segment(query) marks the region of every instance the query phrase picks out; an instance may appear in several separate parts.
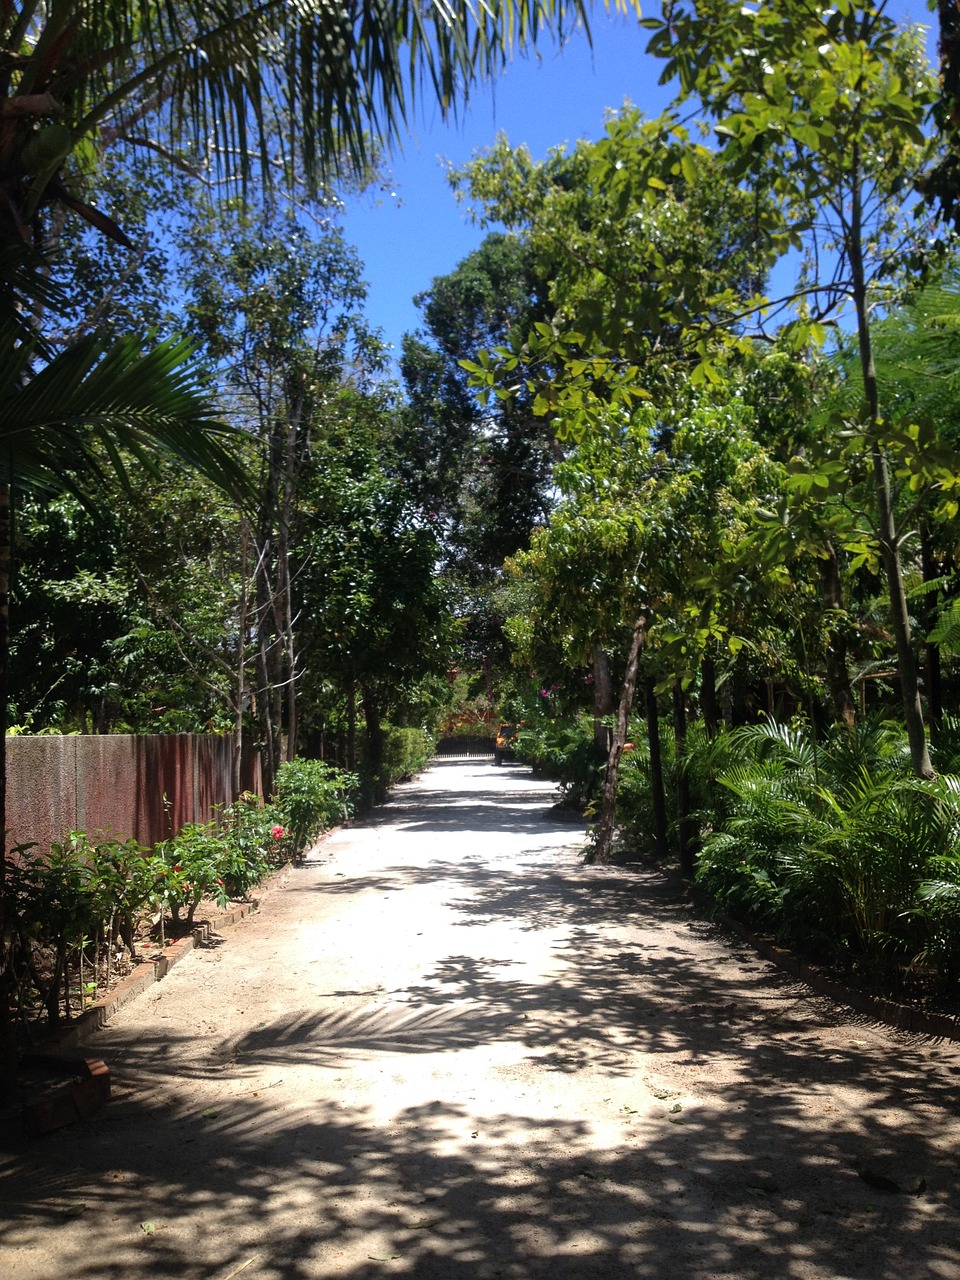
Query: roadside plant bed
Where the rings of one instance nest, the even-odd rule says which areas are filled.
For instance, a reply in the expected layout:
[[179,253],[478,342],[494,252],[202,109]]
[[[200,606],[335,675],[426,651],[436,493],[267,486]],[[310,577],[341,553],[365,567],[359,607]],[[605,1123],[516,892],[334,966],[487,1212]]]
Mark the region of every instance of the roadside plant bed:
[[206,824],[191,824],[150,850],[133,841],[73,832],[45,852],[29,846],[15,850],[8,876],[6,911],[9,929],[4,978],[20,1028],[27,1032],[38,1026],[54,1027],[75,1017],[141,960],[153,956],[170,940],[190,934],[201,920],[212,923],[234,903],[249,900],[250,891],[275,869],[298,860],[320,834],[352,816],[358,779],[317,761],[298,760],[278,770],[277,792],[271,804],[248,792]]

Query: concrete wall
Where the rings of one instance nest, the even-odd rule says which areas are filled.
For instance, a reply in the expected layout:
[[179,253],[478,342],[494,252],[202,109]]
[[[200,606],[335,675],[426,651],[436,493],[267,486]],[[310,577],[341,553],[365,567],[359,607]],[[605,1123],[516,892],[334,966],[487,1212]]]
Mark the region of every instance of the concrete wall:
[[[8,848],[34,842],[42,849],[73,830],[135,838],[146,847],[177,832],[185,823],[208,821],[215,806],[229,804],[233,799],[233,738],[186,734],[182,735],[16,736],[7,739],[7,792]],[[245,745],[241,771],[241,790],[260,791],[259,760]]]

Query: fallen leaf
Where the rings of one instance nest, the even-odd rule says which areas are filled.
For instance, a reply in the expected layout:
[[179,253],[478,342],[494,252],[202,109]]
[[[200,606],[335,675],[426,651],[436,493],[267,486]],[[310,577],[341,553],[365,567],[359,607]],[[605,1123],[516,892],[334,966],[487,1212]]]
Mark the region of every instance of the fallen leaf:
[[915,1196],[922,1194],[926,1191],[927,1187],[926,1178],[919,1176],[911,1179],[907,1187],[908,1193]]
[[152,1235],[156,1233],[156,1224],[152,1222],[147,1221],[140,1223],[140,1227],[143,1234],[148,1235]]
[[757,1190],[769,1194],[779,1191],[779,1185],[776,1179],[770,1175],[766,1174],[759,1174],[750,1178],[747,1183],[748,1189]]
[[219,1113],[216,1109],[205,1109],[201,1114],[202,1118],[207,1119],[212,1119],[217,1117]]
[[670,1109],[670,1113],[680,1113],[682,1110],[682,1105],[679,1103],[675,1103]]
[[870,1186],[875,1189],[890,1194],[901,1193],[901,1186],[893,1180],[866,1167],[858,1167],[856,1171],[859,1177]]
[[77,1203],[63,1208],[63,1216],[69,1218],[75,1218],[81,1216],[87,1209],[86,1203]]

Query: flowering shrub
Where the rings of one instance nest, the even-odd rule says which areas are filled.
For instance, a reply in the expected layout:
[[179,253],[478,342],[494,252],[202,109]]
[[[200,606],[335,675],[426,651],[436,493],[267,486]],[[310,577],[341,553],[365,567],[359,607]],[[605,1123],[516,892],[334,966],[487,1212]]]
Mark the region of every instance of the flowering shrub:
[[246,792],[208,823],[190,823],[150,852],[132,840],[96,839],[76,831],[42,855],[30,846],[13,851],[8,877],[8,917],[10,931],[4,978],[26,1020],[39,1006],[52,1024],[82,1006],[85,993],[100,986],[102,959],[108,981],[120,939],[133,957],[135,920],[147,910],[158,911],[161,940],[167,915],[175,928],[192,926],[199,903],[211,897],[221,906],[244,896],[273,868],[299,855],[320,832],[352,815],[357,779],[316,761],[297,760],[280,768],[274,802],[266,805],[259,796]]
[[274,811],[280,817],[272,832],[274,840],[283,841],[290,857],[300,858],[307,848],[322,832],[352,816],[358,781],[355,775],[343,772],[321,761],[298,758],[281,765],[276,778]]
[[156,852],[163,864],[163,881],[157,897],[169,909],[175,926],[181,923],[180,913],[185,907],[187,927],[192,926],[197,905],[205,895],[213,896],[221,906],[226,905],[228,898],[225,879],[227,847],[223,830],[216,821],[205,824],[187,824],[176,836],[157,845]]

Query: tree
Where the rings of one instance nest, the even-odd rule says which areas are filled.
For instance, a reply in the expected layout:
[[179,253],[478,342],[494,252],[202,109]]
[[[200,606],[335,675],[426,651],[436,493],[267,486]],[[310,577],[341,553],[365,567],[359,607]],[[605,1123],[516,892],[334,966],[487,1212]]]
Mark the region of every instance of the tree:
[[[148,2],[73,0],[50,8],[31,0],[16,0],[0,18],[4,62],[0,88],[0,186],[4,194],[0,228],[0,252],[31,237],[43,209],[58,204],[122,241],[124,231],[71,190],[72,175],[90,168],[98,148],[119,140],[150,151],[201,151],[211,146],[222,174],[248,177],[257,165],[265,181],[298,173],[313,190],[344,170],[363,171],[370,157],[374,137],[390,144],[402,135],[417,96],[432,93],[445,116],[458,112],[476,81],[500,70],[516,46],[586,18],[583,0],[501,0],[479,11],[466,0],[445,3],[335,6],[316,0],[292,6],[279,0],[231,0],[214,10],[197,0],[173,6]],[[275,138],[280,146],[272,154],[267,144]]]
[[882,399],[872,349],[872,319],[877,307],[895,296],[896,273],[923,232],[911,235],[902,215],[903,202],[920,180],[932,150],[921,126],[935,94],[914,34],[900,33],[881,5],[845,3],[821,11],[802,2],[757,9],[721,0],[692,5],[682,1],[665,5],[662,19],[653,19],[649,50],[666,60],[665,77],[679,77],[682,95],[699,97],[721,140],[720,160],[746,186],[772,195],[770,233],[807,251],[805,274],[786,302],[802,302],[801,316],[789,327],[799,343],[823,339],[824,324],[848,304],[854,313],[865,412],[855,422],[870,451],[880,559],[886,576],[891,623],[895,638],[904,715],[914,770],[924,777],[931,773],[894,508]]
[[360,311],[365,294],[360,262],[334,222],[328,218],[310,230],[288,212],[277,212],[268,205],[260,209],[211,207],[199,211],[183,235],[189,323],[218,369],[221,396],[234,419],[259,438],[261,461],[251,535],[257,664],[256,706],[259,719],[264,786],[268,791],[282,759],[294,757],[297,748],[299,667],[296,648],[293,567],[299,530],[300,485],[324,406],[349,376],[362,381],[380,358],[380,343],[366,330]]
[[365,764],[376,785],[380,777],[384,745],[382,723],[391,709],[402,708],[407,696],[419,680],[447,672],[457,630],[450,611],[447,589],[436,573],[441,551],[433,523],[426,521],[398,471],[392,439],[394,409],[381,393],[364,394],[346,387],[329,407],[323,425],[319,424],[302,485],[303,518],[295,590],[301,616],[300,641],[306,668],[305,685],[318,703],[320,683],[333,682],[346,702],[351,744],[356,704],[361,705],[366,725]]
[[505,558],[524,545],[533,526],[546,514],[550,473],[555,453],[550,425],[532,415],[530,396],[522,394],[504,402],[482,405],[460,361],[507,342],[512,334],[525,334],[534,321],[544,316],[547,282],[534,271],[528,246],[516,236],[493,233],[446,276],[436,278],[416,300],[424,315],[424,331],[404,336],[401,367],[409,408],[400,427],[399,458],[425,509],[434,512],[446,542],[448,563],[466,583],[479,583],[496,574]]
[[[694,403],[685,390],[705,384],[705,357],[727,317],[740,313],[763,279],[775,248],[767,233],[764,199],[738,187],[711,155],[691,144],[686,131],[672,115],[647,122],[630,106],[608,120],[603,138],[535,164],[524,147],[512,150],[504,139],[455,179],[483,209],[483,221],[499,220],[524,236],[537,277],[549,281],[547,317],[491,355],[466,362],[476,385],[501,398],[532,397],[534,412],[554,418],[553,428],[565,443],[576,442],[583,466],[593,432],[604,432],[608,411],[617,419],[625,407],[647,398],[657,404],[659,416],[649,429],[668,458],[672,419]],[[619,624],[632,637],[618,716],[610,751],[598,856],[606,857],[613,830],[612,802],[641,646],[650,646],[650,619],[643,617],[647,572],[659,581],[656,555],[624,579],[634,583],[632,600]],[[610,582],[599,542],[593,566],[578,556],[576,569],[584,583]],[[594,617],[593,657],[599,660],[607,643],[620,641],[622,632],[604,627],[602,610]],[[645,463],[635,478],[642,488]],[[570,584],[575,599],[584,591]],[[685,667],[677,678],[690,678]]]

